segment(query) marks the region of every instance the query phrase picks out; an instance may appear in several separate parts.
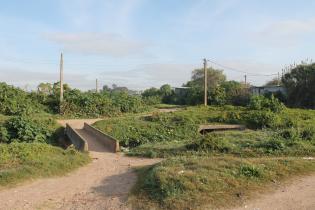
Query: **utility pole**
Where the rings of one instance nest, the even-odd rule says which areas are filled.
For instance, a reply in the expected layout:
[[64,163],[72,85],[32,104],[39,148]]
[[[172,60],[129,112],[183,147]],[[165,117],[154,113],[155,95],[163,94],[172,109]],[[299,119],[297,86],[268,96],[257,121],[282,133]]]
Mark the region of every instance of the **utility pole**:
[[62,112],[61,107],[61,105],[63,101],[63,55],[61,52],[60,63],[60,113]]
[[244,75],[245,83],[245,87],[247,84],[247,75]]
[[96,93],[98,93],[98,79],[96,79]]
[[204,57],[204,106],[207,106],[207,88],[208,90],[207,83],[207,61]]
[[61,52],[60,63],[60,102],[64,101],[63,100],[63,55]]
[[277,85],[280,86],[280,73],[278,71],[278,78]]

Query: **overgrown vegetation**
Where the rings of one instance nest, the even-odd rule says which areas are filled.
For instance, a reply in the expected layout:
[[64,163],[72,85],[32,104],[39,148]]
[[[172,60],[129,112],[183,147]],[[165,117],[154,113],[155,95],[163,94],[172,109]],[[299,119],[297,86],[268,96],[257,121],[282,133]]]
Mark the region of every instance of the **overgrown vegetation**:
[[40,104],[37,100],[33,100],[32,95],[18,88],[16,88],[12,86],[10,86],[5,83],[0,83],[0,114],[9,115],[13,115],[28,114],[42,112],[44,111],[44,106]]
[[0,143],[24,142],[28,142],[29,143],[33,142],[44,143],[56,144],[57,134],[59,127],[53,118],[42,115],[38,117],[29,117],[25,116],[16,116],[12,117],[5,122],[1,128],[0,135]]
[[[197,69],[192,72],[192,76],[190,81],[189,81],[181,87],[173,89],[168,84],[162,85],[159,89],[155,88],[150,88],[146,90],[142,93],[142,96],[147,103],[151,105],[158,104],[162,102],[170,104],[191,105],[198,105],[203,103],[203,80],[204,76],[203,69]],[[240,106],[245,106],[248,104],[250,96],[249,86],[236,81],[227,81],[225,76],[222,70],[215,69],[209,68],[207,73],[208,85],[208,104],[215,105],[224,105],[228,104]]]
[[263,192],[267,186],[285,180],[293,175],[299,175],[315,171],[315,161],[304,160],[297,158],[250,158],[245,159],[230,157],[185,156],[168,159],[154,166],[139,170],[139,179],[133,195],[130,199],[134,209],[216,209],[240,205],[242,200],[253,196],[253,192]]
[[287,91],[287,96],[286,101],[289,106],[304,108],[309,108],[314,109],[315,107],[315,65],[314,63],[309,64],[302,62],[302,64],[295,66],[287,73],[282,78],[282,82]]
[[[55,118],[52,114],[56,108],[57,104],[54,98],[55,96],[44,95],[40,93],[29,93],[4,83],[0,83],[0,186],[5,186],[10,185],[32,178],[60,175],[64,174],[89,162],[89,158],[88,154],[78,152],[73,149],[64,150],[58,147],[58,143],[57,139],[63,134],[63,129],[56,123]],[[41,90],[50,92],[50,94],[57,93],[55,89],[49,90],[45,85],[41,85]],[[56,84],[54,88],[58,88]]]
[[[136,209],[214,209],[232,205],[239,203],[242,198],[251,196],[254,191],[265,189],[268,184],[291,176],[315,171],[315,163],[311,160],[304,160],[300,157],[315,156],[315,110],[288,109],[274,97],[267,98],[262,96],[251,97],[248,107],[222,106],[198,107],[187,107],[173,113],[156,113],[151,116],[141,117],[130,117],[100,121],[95,124],[98,128],[119,139],[128,155],[151,157],[162,157],[167,159],[161,163],[146,169],[140,169],[139,182],[130,201]],[[197,132],[199,124],[243,124],[250,128],[243,131],[235,131],[213,132],[203,135]]]

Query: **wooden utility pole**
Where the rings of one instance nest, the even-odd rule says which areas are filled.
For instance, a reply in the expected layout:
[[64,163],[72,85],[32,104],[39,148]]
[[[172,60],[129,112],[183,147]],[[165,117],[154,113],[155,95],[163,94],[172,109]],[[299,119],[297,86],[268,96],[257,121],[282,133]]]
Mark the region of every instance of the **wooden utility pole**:
[[96,93],[98,93],[98,79],[96,79]]
[[63,101],[63,55],[61,52],[60,63],[60,113],[61,111],[61,104]]
[[244,75],[245,81],[245,87],[247,84],[247,75]]
[[208,60],[204,59],[204,106],[207,106],[207,88],[208,90],[207,83],[207,61]]
[[277,85],[280,86],[280,73],[278,71],[278,78]]

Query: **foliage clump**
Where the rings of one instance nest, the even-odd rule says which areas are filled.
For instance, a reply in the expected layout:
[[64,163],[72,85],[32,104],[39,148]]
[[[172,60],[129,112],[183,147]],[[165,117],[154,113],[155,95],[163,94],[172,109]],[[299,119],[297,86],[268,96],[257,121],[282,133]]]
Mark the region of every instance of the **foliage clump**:
[[258,95],[254,95],[256,96],[252,96],[249,103],[249,108],[252,110],[268,110],[274,113],[279,113],[283,111],[285,107],[279,100],[272,95],[270,96],[272,97],[268,98],[264,96]]
[[32,114],[30,113],[42,112],[44,111],[44,107],[37,101],[32,99],[32,95],[26,92],[21,89],[8,85],[5,83],[0,83],[0,113],[2,114],[9,115]]
[[15,116],[6,121],[3,127],[1,127],[0,134],[0,143],[22,142],[33,143],[31,142],[48,143],[54,143],[53,135],[58,126],[56,124],[54,120],[50,118],[39,119],[35,119],[30,117],[24,116]]

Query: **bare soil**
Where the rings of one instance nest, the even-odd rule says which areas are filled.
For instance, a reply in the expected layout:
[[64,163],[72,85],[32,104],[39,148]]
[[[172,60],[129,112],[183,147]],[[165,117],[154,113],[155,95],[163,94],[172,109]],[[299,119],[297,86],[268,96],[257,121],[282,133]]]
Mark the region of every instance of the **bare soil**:
[[310,176],[297,178],[289,184],[279,185],[275,191],[261,195],[255,200],[245,201],[242,207],[236,208],[234,210],[315,210],[315,174]]

